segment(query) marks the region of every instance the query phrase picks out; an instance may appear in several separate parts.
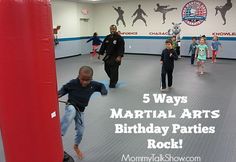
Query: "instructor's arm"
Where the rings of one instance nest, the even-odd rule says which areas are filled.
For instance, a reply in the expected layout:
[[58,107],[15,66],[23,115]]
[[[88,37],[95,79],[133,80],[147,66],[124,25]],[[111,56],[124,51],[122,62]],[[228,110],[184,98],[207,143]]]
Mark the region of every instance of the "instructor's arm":
[[124,49],[125,44],[124,39],[121,37],[118,41],[118,45],[117,43],[118,47],[117,49],[118,49],[117,53],[118,51],[118,57],[116,59],[117,62],[121,62],[121,60],[124,54],[125,48]]

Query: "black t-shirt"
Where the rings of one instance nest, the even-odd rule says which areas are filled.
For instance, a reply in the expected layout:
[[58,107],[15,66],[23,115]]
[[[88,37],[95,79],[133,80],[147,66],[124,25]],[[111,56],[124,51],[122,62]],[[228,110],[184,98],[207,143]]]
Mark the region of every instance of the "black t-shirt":
[[88,104],[89,100],[91,96],[94,92],[99,92],[103,95],[105,95],[107,94],[107,90],[104,84],[95,81],[91,81],[91,83],[86,87],[82,87],[82,86],[79,79],[74,79],[62,86],[58,93],[59,97],[63,96],[67,94],[68,94],[68,103],[69,103],[75,106],[79,111],[83,112],[85,108]]
[[164,49],[162,52],[161,57],[161,61],[163,61],[163,67],[168,68],[174,68],[174,60],[177,60],[178,58],[178,57],[175,50],[173,49]]
[[125,49],[124,47],[125,43],[123,38],[117,33],[113,34],[111,34],[107,36],[106,37],[103,42],[99,52],[99,54],[103,55],[105,53],[110,56],[115,59],[115,58],[119,56],[123,57]]

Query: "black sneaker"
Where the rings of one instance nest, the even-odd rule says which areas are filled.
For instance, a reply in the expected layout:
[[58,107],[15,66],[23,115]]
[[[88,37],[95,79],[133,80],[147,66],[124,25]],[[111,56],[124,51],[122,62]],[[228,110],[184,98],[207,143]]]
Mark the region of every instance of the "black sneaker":
[[74,162],[74,160],[69,154],[64,151],[64,157],[63,162]]
[[113,85],[111,84],[110,83],[109,88],[116,88],[116,85]]

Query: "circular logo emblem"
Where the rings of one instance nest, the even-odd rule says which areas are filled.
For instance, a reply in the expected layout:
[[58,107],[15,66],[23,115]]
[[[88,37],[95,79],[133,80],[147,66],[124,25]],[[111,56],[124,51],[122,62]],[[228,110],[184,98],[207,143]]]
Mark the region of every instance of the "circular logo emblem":
[[83,15],[88,15],[89,11],[88,13],[88,9],[82,9],[81,12]]
[[204,22],[206,20],[207,14],[207,9],[204,3],[200,1],[196,0],[193,0],[184,5],[184,6],[182,10],[182,21],[183,21],[188,25],[193,26],[197,26]]

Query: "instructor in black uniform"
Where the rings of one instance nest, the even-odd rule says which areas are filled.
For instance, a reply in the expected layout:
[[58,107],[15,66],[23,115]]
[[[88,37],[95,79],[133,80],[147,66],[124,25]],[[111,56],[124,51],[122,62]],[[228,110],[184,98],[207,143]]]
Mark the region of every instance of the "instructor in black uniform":
[[118,73],[119,67],[121,63],[122,58],[124,54],[124,39],[117,33],[117,29],[116,25],[111,25],[110,28],[110,34],[107,36],[106,37],[103,42],[99,52],[99,55],[104,55],[102,54],[106,53],[105,58],[104,56],[103,60],[105,64],[105,70],[107,74],[110,79],[110,83],[109,87],[112,88],[116,88],[116,85],[118,81]]

